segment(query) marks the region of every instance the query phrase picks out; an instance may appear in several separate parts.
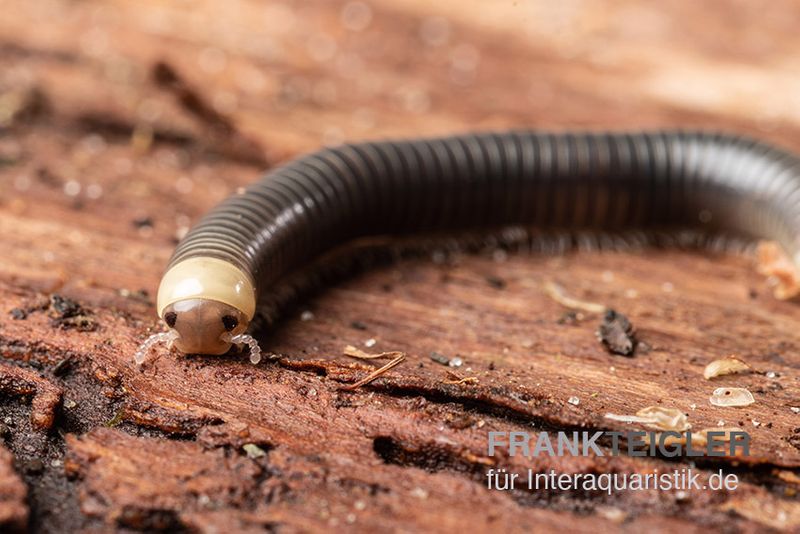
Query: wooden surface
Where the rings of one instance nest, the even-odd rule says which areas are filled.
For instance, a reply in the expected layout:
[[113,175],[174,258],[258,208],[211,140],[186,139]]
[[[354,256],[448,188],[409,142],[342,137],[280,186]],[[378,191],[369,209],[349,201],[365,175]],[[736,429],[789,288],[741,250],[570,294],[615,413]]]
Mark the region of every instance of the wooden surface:
[[[157,326],[152,298],[176,238],[201,214],[268,166],[327,142],[510,127],[640,128],[664,126],[701,127],[745,132],[800,150],[798,4],[676,1],[657,9],[638,2],[516,2],[377,0],[367,6],[319,0],[280,4],[256,2],[52,2],[6,1],[0,13],[0,383],[4,400],[0,408],[0,527],[54,531],[179,528],[209,532],[280,530],[511,531],[538,529],[661,531],[800,529],[800,416],[790,408],[800,406],[800,307],[776,300],[748,257],[653,250],[625,253],[584,252],[562,256],[482,254],[438,262],[420,258],[382,267],[333,286],[261,337],[262,347],[278,356],[253,367],[240,355],[198,358],[165,353],[138,370],[131,359],[138,343]],[[694,429],[738,425],[752,434],[752,457],[696,463],[704,478],[720,468],[739,474],[743,484],[734,492],[618,492],[609,496],[574,492],[495,492],[484,488],[487,468],[630,473],[686,467],[690,462],[621,457],[544,459],[487,458],[488,430],[631,429],[602,417],[607,413],[631,414],[650,404],[685,410]],[[609,354],[594,337],[601,317],[587,313],[573,321],[543,289],[548,281],[562,285],[571,296],[604,304],[628,315],[645,345],[632,359]],[[341,355],[346,344],[370,351],[405,351],[406,361],[370,385],[348,393],[340,387],[364,377],[375,366]],[[749,362],[758,372],[706,381],[701,374],[707,362],[732,354]],[[746,408],[714,408],[707,399],[719,385],[747,387],[757,401]],[[430,359],[432,351],[464,362],[452,370]]]

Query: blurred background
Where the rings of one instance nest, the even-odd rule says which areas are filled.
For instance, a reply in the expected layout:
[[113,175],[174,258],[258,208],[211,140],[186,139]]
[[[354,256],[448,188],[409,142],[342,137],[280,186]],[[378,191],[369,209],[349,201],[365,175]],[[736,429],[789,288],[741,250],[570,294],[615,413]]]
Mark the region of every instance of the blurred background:
[[473,0],[430,2],[421,0],[287,1],[81,1],[6,1],[0,17],[0,123],[9,124],[20,92],[36,91],[46,98],[58,118],[73,119],[90,114],[127,123],[136,128],[189,134],[191,118],[171,99],[167,81],[158,83],[156,65],[164,64],[195,90],[212,112],[223,115],[269,154],[278,155],[350,139],[389,135],[433,134],[477,128],[519,126],[619,127],[690,124],[761,131],[793,127],[800,118],[800,57],[797,53],[796,25],[800,12],[797,2],[771,2],[768,10],[755,2],[731,1],[649,3],[626,0],[591,1]]
[[[0,184],[9,212],[104,229],[112,220],[126,220],[124,228],[110,227],[135,239],[151,238],[158,251],[151,264],[161,266],[176,242],[200,214],[271,165],[322,145],[357,139],[441,134],[485,128],[640,128],[672,126],[736,130],[800,149],[800,56],[796,52],[800,3],[773,1],[767,10],[757,3],[736,0],[645,2],[626,0],[591,1],[471,0],[428,2],[421,0],[183,1],[140,1],[6,0],[0,13]],[[73,250],[87,237],[61,229],[54,239],[52,229],[41,229],[49,250],[5,268],[32,276],[46,263],[79,267]],[[132,284],[141,275],[124,264],[117,275]]]

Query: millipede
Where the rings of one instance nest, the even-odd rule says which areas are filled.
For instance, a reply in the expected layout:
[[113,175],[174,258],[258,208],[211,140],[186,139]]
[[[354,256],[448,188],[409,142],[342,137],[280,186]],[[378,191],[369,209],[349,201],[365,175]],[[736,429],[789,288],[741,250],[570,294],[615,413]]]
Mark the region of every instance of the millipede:
[[480,133],[437,138],[353,143],[319,150],[268,172],[263,178],[229,197],[203,217],[177,245],[158,288],[157,311],[169,330],[150,336],[134,355],[139,364],[156,343],[165,342],[186,353],[220,355],[235,345],[248,345],[251,363],[260,362],[260,348],[248,331],[259,302],[282,279],[333,248],[362,237],[497,229],[513,225],[581,231],[660,230],[695,228],[711,232],[729,232],[749,238],[764,238],[778,242],[795,267],[800,266],[800,158],[791,152],[749,137],[698,131],[606,132],[559,132],[513,131],[500,133]]

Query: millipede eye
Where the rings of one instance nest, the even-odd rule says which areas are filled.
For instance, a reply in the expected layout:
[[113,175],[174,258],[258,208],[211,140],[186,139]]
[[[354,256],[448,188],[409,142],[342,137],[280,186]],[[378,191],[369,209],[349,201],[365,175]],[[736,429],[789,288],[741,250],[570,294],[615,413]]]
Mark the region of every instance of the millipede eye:
[[173,312],[168,312],[164,314],[164,320],[169,327],[172,328],[175,326],[177,318],[177,313]]
[[227,331],[231,331],[238,326],[239,322],[237,318],[231,315],[226,315],[222,317],[222,321],[224,326]]

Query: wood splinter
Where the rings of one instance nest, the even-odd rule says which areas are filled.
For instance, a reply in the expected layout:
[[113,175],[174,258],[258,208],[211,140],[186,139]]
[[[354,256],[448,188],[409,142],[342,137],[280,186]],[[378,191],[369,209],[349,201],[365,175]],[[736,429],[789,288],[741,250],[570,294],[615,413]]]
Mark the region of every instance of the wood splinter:
[[399,355],[380,368],[374,371],[362,379],[350,385],[344,386],[340,389],[344,391],[351,391],[370,383],[401,363],[405,358],[405,353],[399,353]]

